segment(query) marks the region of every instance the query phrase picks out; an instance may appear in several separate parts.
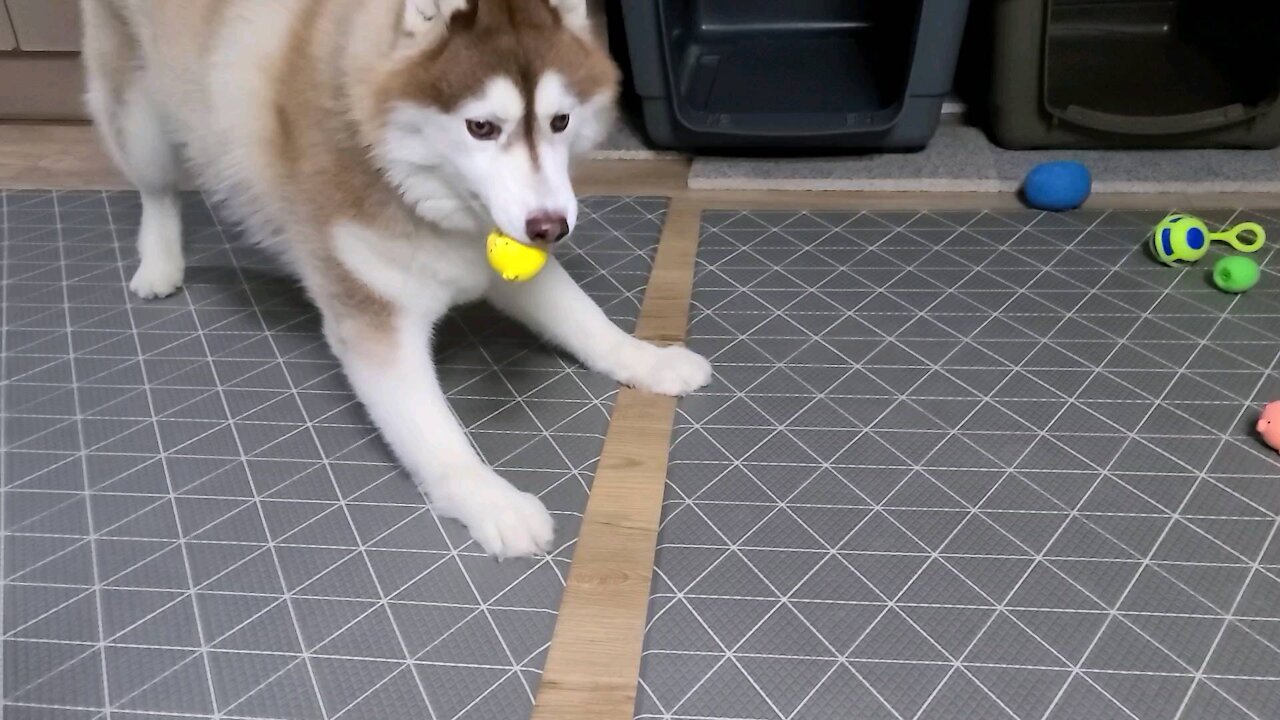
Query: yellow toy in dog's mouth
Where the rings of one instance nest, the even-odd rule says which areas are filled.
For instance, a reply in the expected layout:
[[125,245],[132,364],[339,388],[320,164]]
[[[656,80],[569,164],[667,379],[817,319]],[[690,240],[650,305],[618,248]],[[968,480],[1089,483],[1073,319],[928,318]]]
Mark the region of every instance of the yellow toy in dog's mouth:
[[496,229],[487,238],[487,254],[490,265],[507,282],[525,282],[539,274],[547,262],[548,252],[543,248],[522,243],[504,234]]

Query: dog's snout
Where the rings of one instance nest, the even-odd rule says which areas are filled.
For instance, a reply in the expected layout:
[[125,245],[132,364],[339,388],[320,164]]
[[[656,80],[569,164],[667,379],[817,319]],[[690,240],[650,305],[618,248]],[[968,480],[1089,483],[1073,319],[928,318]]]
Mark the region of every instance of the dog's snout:
[[569,223],[565,216],[552,213],[538,213],[528,218],[526,225],[526,234],[531,241],[546,243],[558,242],[568,235],[570,231]]

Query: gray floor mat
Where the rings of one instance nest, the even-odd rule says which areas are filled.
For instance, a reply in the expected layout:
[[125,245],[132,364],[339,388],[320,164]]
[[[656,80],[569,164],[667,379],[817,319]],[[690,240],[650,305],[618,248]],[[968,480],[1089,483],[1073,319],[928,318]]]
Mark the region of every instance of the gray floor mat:
[[[550,559],[499,563],[481,555],[457,523],[437,521],[375,434],[321,339],[316,312],[258,250],[229,241],[198,195],[184,198],[190,265],[186,292],[166,300],[145,303],[126,294],[139,208],[133,194],[4,192],[2,500],[3,716],[17,720],[192,717],[257,718],[462,718],[520,720],[528,717],[615,388],[482,310],[462,312],[437,342],[442,375],[454,405],[484,455],[518,486],[540,494],[557,516],[559,547]],[[565,266],[627,328],[634,324],[665,208],[665,199],[589,198]]]
[[[1206,283],[1208,261],[1185,271],[1160,267],[1139,249],[1160,213],[711,213],[704,216],[690,337],[718,366],[715,386],[682,402],[672,452],[636,716],[645,718],[929,720],[1263,719],[1280,717],[1280,459],[1250,435],[1259,404],[1280,398],[1280,279],[1272,252],[1261,287],[1233,298]],[[1275,232],[1280,221],[1252,213],[1215,212],[1211,221],[1256,219]]]

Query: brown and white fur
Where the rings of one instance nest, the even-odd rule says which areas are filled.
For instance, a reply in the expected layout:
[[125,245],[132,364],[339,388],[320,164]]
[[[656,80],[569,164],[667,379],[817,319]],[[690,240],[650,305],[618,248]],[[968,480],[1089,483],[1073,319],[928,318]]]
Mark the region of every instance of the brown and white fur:
[[554,260],[528,284],[506,284],[487,266],[484,241],[493,226],[523,241],[555,241],[575,223],[577,204],[569,177],[570,161],[602,138],[611,116],[618,75],[607,55],[590,36],[584,0],[82,0],[89,107],[112,155],[141,193],[140,265],[129,286],[143,298],[170,295],[181,286],[184,268],[177,184],[184,158],[199,181],[257,240],[281,255],[323,313],[325,334],[352,385],[394,451],[428,496],[436,513],[461,520],[485,551],[502,557],[547,552],[553,543],[553,521],[540,500],[501,479],[476,453],[442,393],[429,349],[433,327],[452,306],[483,298],[616,381],[658,393],[680,396],[708,383],[712,369],[703,358],[681,347],[658,348],[618,330]]

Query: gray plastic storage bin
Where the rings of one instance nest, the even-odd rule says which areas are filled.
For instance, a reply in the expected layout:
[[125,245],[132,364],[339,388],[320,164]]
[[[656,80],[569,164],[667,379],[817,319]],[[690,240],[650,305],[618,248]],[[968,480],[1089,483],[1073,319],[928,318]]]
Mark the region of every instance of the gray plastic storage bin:
[[943,103],[951,87],[969,0],[615,0],[613,26],[625,26],[625,37],[614,32],[614,42],[625,41],[629,73],[647,132],[655,143],[673,149],[762,149],[815,148],[918,149],[926,146],[936,129]]
[[1271,148],[1280,143],[1280,2],[1276,0],[994,0],[990,127],[994,141],[1007,148],[1165,148],[1210,147]]

